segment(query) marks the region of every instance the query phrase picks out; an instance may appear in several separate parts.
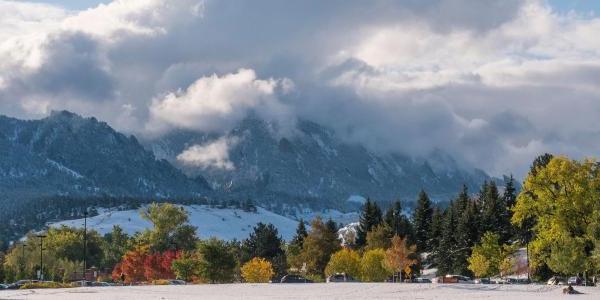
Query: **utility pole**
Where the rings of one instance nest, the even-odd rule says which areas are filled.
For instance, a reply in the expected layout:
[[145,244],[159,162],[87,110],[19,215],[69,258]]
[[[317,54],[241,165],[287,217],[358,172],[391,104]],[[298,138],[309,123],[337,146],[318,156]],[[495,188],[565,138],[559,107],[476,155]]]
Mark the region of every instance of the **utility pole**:
[[43,249],[43,239],[46,238],[46,235],[41,234],[36,236],[39,238],[40,238],[40,269],[39,280],[43,280]]
[[83,242],[83,271],[82,280],[84,281],[86,280],[85,273],[86,275],[87,263],[87,213],[87,207],[84,213],[84,223]]

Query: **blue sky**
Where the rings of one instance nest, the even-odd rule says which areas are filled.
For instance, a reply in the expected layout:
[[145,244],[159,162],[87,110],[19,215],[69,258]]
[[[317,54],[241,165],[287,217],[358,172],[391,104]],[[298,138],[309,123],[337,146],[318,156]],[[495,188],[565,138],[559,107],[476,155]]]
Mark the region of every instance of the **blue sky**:
[[[594,12],[596,15],[600,14],[600,1],[594,0],[547,0],[553,8],[561,12],[567,12],[573,10],[584,13],[590,12]],[[41,2],[59,5],[69,9],[84,9],[96,6],[97,4],[110,2],[110,0],[35,0],[32,2]]]

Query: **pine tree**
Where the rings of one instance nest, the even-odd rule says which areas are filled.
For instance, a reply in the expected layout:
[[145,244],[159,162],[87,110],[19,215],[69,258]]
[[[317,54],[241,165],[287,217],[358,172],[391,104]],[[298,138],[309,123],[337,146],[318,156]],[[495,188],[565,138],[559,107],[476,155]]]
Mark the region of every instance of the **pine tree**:
[[373,227],[382,223],[382,215],[381,211],[376,202],[367,199],[360,217],[359,224],[357,231],[356,246],[359,247],[363,247],[366,243],[366,237],[368,232],[372,230]]
[[413,229],[409,219],[402,213],[402,207],[400,201],[395,201],[392,205],[386,212],[384,219],[385,223],[392,231],[392,235],[398,235],[402,238],[408,238],[412,243],[413,237]]
[[501,243],[507,242],[510,238],[512,234],[512,227],[510,221],[510,215],[504,197],[500,197],[495,182],[491,181],[489,184],[485,181],[480,192],[481,214],[481,226],[482,224],[481,232],[493,232],[499,234]]
[[454,273],[465,275],[470,275],[471,272],[468,268],[468,259],[471,255],[471,248],[478,242],[480,233],[480,228],[477,203],[476,201],[468,200],[466,206],[457,219],[457,223],[456,227],[455,236],[456,241],[455,248],[453,252],[453,262],[452,269]]
[[441,237],[435,258],[435,264],[438,268],[437,275],[445,275],[451,272],[453,263],[452,258],[456,243],[454,232],[456,228],[456,205],[454,201],[451,201],[443,216],[443,225]]
[[432,220],[433,210],[431,206],[431,202],[428,196],[424,190],[422,190],[419,195],[413,217],[414,223],[415,243],[419,252],[429,251],[430,249],[428,245],[429,244],[431,225]]
[[299,247],[300,248],[302,247],[304,239],[308,234],[306,229],[305,224],[303,219],[300,219],[300,220],[297,227],[295,235],[292,240],[290,244],[290,245],[294,245]]
[[271,224],[266,225],[262,223],[258,223],[254,228],[254,230],[247,239],[243,241],[241,249],[241,263],[245,263],[253,258],[258,257],[264,258],[268,260],[272,263],[276,273],[279,276],[283,276],[287,268],[285,257],[285,254],[282,248],[283,241],[276,228]]
[[440,248],[440,241],[441,241],[444,229],[444,218],[443,213],[441,209],[436,206],[433,210],[431,226],[430,233],[430,238],[428,242],[428,247],[431,252],[427,258],[426,262],[431,263],[435,263],[437,259],[436,258],[440,251],[439,246]]

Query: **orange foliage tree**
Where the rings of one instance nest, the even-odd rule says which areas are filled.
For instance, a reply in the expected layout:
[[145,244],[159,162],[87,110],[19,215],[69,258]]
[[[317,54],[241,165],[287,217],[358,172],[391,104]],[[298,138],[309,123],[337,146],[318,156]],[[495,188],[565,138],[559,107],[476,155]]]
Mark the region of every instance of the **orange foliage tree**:
[[401,238],[396,234],[392,239],[392,244],[390,248],[386,251],[385,256],[384,264],[387,269],[391,272],[395,273],[404,271],[407,275],[411,273],[411,266],[417,264],[416,253],[416,245],[408,246],[406,244],[406,238]]

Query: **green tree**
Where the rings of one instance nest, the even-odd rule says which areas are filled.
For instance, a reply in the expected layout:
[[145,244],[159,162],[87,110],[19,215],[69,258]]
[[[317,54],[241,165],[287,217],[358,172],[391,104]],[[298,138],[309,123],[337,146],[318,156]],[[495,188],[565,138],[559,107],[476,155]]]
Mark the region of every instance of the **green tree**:
[[144,208],[140,213],[143,219],[150,221],[153,225],[153,229],[146,229],[138,238],[138,243],[150,245],[151,251],[158,252],[163,252],[167,250],[185,250],[189,251],[194,250],[197,241],[196,232],[196,228],[188,224],[188,214],[183,207],[168,203],[154,203]]
[[297,268],[301,268],[302,262],[300,256],[303,246],[304,240],[308,234],[303,219],[300,219],[296,231],[295,235],[292,240],[287,247],[285,252],[287,260],[289,266]]
[[[568,274],[590,271],[593,267],[593,261],[592,256],[600,228],[598,221],[600,217],[600,179],[598,163],[592,160],[577,161],[571,160],[566,157],[553,157],[544,167],[536,166],[525,180],[522,191],[517,198],[517,203],[514,209],[513,222],[518,225],[522,225],[529,220],[534,219],[536,224],[532,227],[533,239],[530,246],[530,266],[535,270],[539,270],[546,263],[555,273]],[[572,251],[579,251],[578,255]]]
[[369,250],[374,249],[384,249],[384,250],[389,248],[391,244],[391,240],[393,233],[389,226],[384,223],[376,226],[372,228],[372,230],[367,233],[367,241],[365,249]]
[[308,236],[304,239],[303,248],[301,256],[301,261],[306,264],[308,273],[315,275],[323,275],[325,268],[329,261],[332,254],[336,252],[340,249],[340,240],[338,239],[337,232],[327,225],[318,217],[311,222],[311,229],[308,234]]
[[260,257],[268,260],[273,265],[276,276],[281,276],[285,275],[287,268],[287,264],[284,251],[282,248],[283,242],[281,237],[278,232],[277,228],[271,224],[258,223],[254,228],[247,239],[243,241],[241,248],[241,262],[242,264],[256,257]]
[[404,238],[405,237],[412,239],[413,233],[413,229],[411,224],[409,220],[402,212],[402,207],[400,201],[395,201],[392,205],[386,212],[384,219],[385,224],[391,229],[392,233],[390,237],[394,235],[398,235]]
[[337,273],[346,273],[346,274],[356,278],[360,275],[360,257],[358,253],[351,249],[345,248],[340,250],[332,255],[325,269],[325,275],[328,276]]
[[[455,236],[456,243],[452,252],[453,258],[452,272],[457,274],[470,275],[470,271],[468,268],[468,258],[471,254],[471,248],[478,242],[480,233],[479,226],[477,202],[469,199],[465,190],[459,197],[456,203],[459,205],[460,212],[457,221]],[[466,202],[464,207],[462,206],[463,196]]]
[[365,252],[361,260],[361,277],[363,281],[370,282],[381,282],[388,278],[392,274],[386,268],[384,263],[386,255],[385,250],[381,249],[375,249],[373,250],[369,250]]
[[496,232],[500,235],[501,242],[504,243],[508,241],[512,234],[512,227],[510,221],[510,215],[507,209],[507,205],[504,200],[504,197],[500,197],[497,187],[494,181],[488,182],[484,182],[480,194],[479,199],[482,207],[481,208],[482,213],[481,216],[481,228],[483,232],[491,231]]
[[433,214],[433,210],[430,199],[424,190],[421,190],[420,194],[419,194],[416,207],[413,215],[415,236],[415,243],[419,252],[430,251],[430,242],[431,226]]
[[429,262],[435,262],[439,252],[440,242],[442,238],[444,226],[444,218],[442,210],[438,207],[434,207],[432,217],[431,227],[429,235],[430,235],[429,244],[430,253],[426,260]]
[[102,251],[103,255],[102,262],[102,266],[107,267],[112,269],[118,262],[120,262],[124,254],[130,249],[130,245],[129,236],[123,230],[119,225],[114,225],[112,231],[104,235],[104,243],[102,243]]
[[481,242],[472,248],[472,253],[468,260],[469,264],[469,269],[478,277],[489,277],[499,275],[503,276],[508,274],[513,266],[512,257],[516,249],[516,247],[512,245],[501,245],[500,236],[498,233],[490,232],[485,232],[481,239]]
[[382,223],[382,213],[376,202],[367,199],[366,203],[364,204],[362,212],[359,221],[359,225],[357,230],[357,234],[355,243],[357,247],[363,247],[366,243],[366,237],[368,232],[372,230],[373,227]]
[[233,281],[235,268],[237,263],[233,251],[224,241],[214,238],[210,238],[210,239],[198,242],[199,268],[198,275],[209,283],[228,283]]
[[177,259],[172,262],[172,269],[177,278],[189,282],[193,281],[200,273],[200,261],[196,254],[185,252]]

